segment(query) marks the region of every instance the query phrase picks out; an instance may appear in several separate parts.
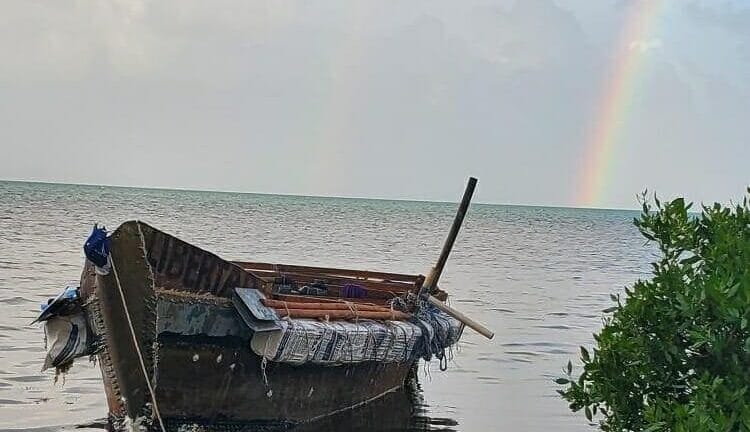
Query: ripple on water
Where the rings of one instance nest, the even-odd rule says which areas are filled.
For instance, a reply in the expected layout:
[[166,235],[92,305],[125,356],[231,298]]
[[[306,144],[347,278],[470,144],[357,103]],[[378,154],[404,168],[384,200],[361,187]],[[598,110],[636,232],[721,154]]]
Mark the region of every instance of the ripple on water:
[[28,299],[20,296],[12,296],[14,297],[4,298],[0,298],[0,303],[4,303],[10,305],[19,305],[27,303],[31,303]]
[[[317,198],[18,183],[0,182],[0,251],[12,250],[14,255],[0,257],[0,430],[17,430],[21,418],[26,432],[56,432],[73,422],[105,417],[106,405],[98,368],[77,363],[66,377],[66,386],[51,386],[53,374],[39,374],[43,355],[43,328],[28,325],[38,311],[38,303],[80,277],[81,244],[95,220],[112,228],[128,219],[142,219],[224,256],[264,261],[358,268],[423,274],[433,265],[455,213],[455,204]],[[576,358],[578,344],[590,343],[591,333],[601,325],[601,310],[611,306],[610,292],[648,274],[649,254],[632,224],[633,212],[472,205],[440,284],[449,293],[453,306],[497,332],[494,340],[488,341],[466,329],[455,362],[444,374],[433,364],[429,379],[420,373],[424,394],[397,397],[396,403],[333,422],[326,431],[358,430],[457,430],[463,432],[494,430],[555,430],[570,432],[583,430],[580,416],[569,415],[565,402],[543,399],[555,391],[550,376],[555,376],[570,358]],[[407,420],[396,416],[403,410]]]
[[12,376],[4,378],[9,381],[21,383],[37,383],[46,381],[47,377],[43,375],[22,375],[18,376]]
[[548,329],[557,330],[568,330],[572,328],[572,326],[565,325],[559,324],[561,325],[535,325],[536,328]]
[[491,308],[488,310],[509,314],[515,314],[516,312],[514,310],[502,308]]

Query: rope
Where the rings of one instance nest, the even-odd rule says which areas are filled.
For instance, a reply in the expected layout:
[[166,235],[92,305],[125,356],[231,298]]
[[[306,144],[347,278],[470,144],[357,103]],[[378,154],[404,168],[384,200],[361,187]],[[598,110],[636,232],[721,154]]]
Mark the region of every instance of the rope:
[[270,337],[266,337],[263,350],[263,354],[261,362],[261,368],[262,376],[264,384],[267,389],[269,387],[267,374],[266,369],[268,361],[268,350],[270,339]]
[[114,261],[111,257],[111,252],[110,254],[110,262],[122,303],[131,335],[138,357],[139,363],[141,367],[152,401],[155,416],[156,416],[159,422],[162,432],[166,432],[166,429],[158,408],[156,399],[155,392],[150,381],[143,357],[137,339],[135,331],[127,305],[124,293]]
[[348,301],[344,301],[345,304],[353,315],[355,323],[355,324],[359,324],[358,323],[359,318],[358,311],[356,304]]
[[439,360],[439,367],[442,372],[446,371],[448,367],[448,359],[444,352],[443,352],[442,356]]

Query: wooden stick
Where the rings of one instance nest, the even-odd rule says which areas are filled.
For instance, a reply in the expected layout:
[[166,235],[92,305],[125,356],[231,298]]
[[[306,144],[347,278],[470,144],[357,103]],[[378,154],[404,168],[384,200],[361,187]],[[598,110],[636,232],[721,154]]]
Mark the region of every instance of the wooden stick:
[[456,239],[461,226],[466,214],[478,180],[474,177],[470,177],[449,233],[437,262],[428,275],[420,291],[420,296],[425,297],[435,289]]
[[[312,296],[296,295],[274,294],[274,300],[285,301],[295,303],[345,303],[345,299],[339,297],[327,296]],[[388,299],[370,298],[358,298],[356,304],[361,305],[363,304],[373,306],[380,306],[384,307],[388,306]]]
[[449,306],[432,296],[428,296],[428,302],[437,308],[458,320],[487,338],[491,340],[494,336],[494,332],[485,327],[471,318],[465,315],[461,312]]
[[349,310],[322,310],[300,309],[273,308],[280,318],[286,317],[297,318],[322,318],[332,320],[367,319],[378,320],[395,320],[404,321],[409,319],[410,315],[403,312],[393,310],[385,312],[363,311],[356,312]]
[[473,329],[489,339],[495,335],[488,329],[459,311],[448,306],[429,294],[437,287],[437,284],[466,214],[477,182],[476,178],[470,176],[466,188],[449,233],[437,262],[431,269],[419,293],[420,297],[426,299],[429,303]]
[[262,299],[263,306],[279,309],[283,309],[287,308],[292,309],[332,310],[344,310],[365,311],[386,312],[390,312],[390,309],[383,306],[359,304],[351,302],[347,303],[341,302],[320,302],[316,303],[296,302],[291,302],[269,299]]
[[283,264],[259,263],[254,262],[234,261],[234,263],[250,271],[261,271],[279,273],[312,273],[320,275],[325,275],[342,278],[349,278],[353,279],[357,278],[374,279],[385,281],[412,283],[420,276],[397,273],[344,269]]

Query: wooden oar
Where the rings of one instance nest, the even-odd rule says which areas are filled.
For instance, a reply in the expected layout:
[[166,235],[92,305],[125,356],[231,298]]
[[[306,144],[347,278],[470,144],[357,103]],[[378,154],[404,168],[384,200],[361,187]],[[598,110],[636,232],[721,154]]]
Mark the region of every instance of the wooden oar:
[[457,236],[467,211],[477,183],[477,179],[470,176],[466,188],[449,233],[437,262],[428,275],[419,292],[419,296],[427,301],[434,306],[458,320],[487,338],[491,339],[494,337],[494,333],[479,323],[475,321],[459,311],[445,304],[436,298],[430,295],[436,288],[437,284]]

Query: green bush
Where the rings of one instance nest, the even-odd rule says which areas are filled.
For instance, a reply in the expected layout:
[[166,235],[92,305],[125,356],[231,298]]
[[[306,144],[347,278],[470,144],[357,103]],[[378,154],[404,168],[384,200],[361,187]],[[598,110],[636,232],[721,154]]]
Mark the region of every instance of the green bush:
[[581,347],[582,372],[577,378],[573,376],[570,361],[564,371],[566,376],[555,381],[564,387],[559,392],[573,411],[583,410],[589,421],[598,420],[602,431],[729,431],[750,430],[750,270],[750,187],[742,204],[727,207],[717,204],[702,208],[701,214],[692,214],[682,198],[663,204],[655,198],[653,204],[644,199],[642,214],[634,222],[644,237],[658,246],[660,257],[653,265],[653,274],[650,280],[640,280],[625,290],[624,302],[617,296],[611,296],[616,305],[608,309],[602,330],[594,336],[595,344],[591,352]]

